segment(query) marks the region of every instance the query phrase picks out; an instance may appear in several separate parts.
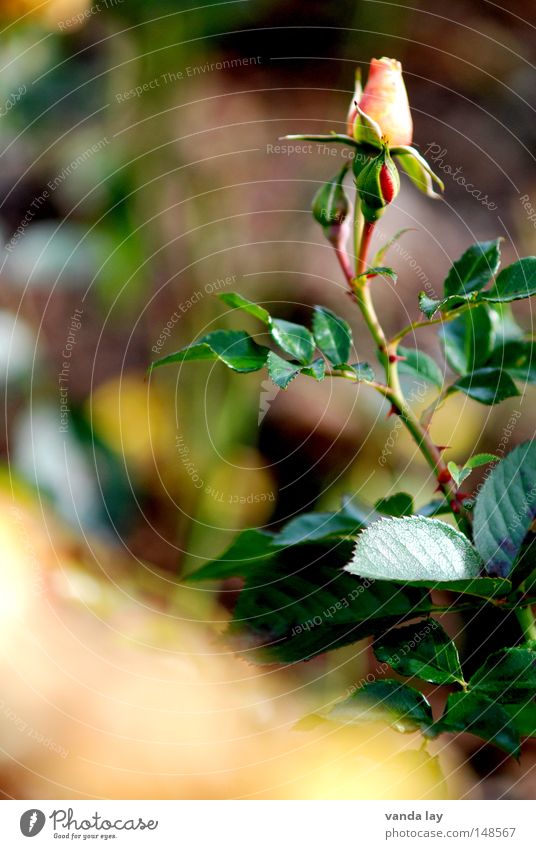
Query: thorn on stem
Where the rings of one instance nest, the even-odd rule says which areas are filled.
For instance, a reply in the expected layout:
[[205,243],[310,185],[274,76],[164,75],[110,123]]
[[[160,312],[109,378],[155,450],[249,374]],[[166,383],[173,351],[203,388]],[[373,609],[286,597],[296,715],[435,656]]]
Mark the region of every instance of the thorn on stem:
[[440,485],[449,483],[452,479],[451,472],[446,468],[444,468],[438,473],[437,478],[438,482]]

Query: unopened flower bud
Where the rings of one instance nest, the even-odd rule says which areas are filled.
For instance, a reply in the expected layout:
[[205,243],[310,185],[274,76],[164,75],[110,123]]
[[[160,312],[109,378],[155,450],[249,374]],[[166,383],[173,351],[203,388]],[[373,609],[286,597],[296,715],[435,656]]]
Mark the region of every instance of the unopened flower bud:
[[314,197],[312,208],[313,216],[323,228],[326,236],[331,241],[336,241],[340,236],[344,222],[350,211],[350,204],[343,187],[343,181],[348,168],[346,164],[339,173],[331,180],[322,186]]
[[400,180],[398,172],[389,154],[388,147],[384,146],[380,154],[372,158],[359,174],[356,185],[359,192],[361,203],[361,208],[366,221],[373,223],[382,215],[386,208],[396,197],[400,188]]
[[411,145],[413,134],[413,126],[406,89],[403,81],[401,64],[396,60],[383,57],[371,61],[368,79],[361,98],[354,96],[348,117],[348,134],[358,141],[367,141],[370,131],[365,128],[354,102],[358,103],[360,110],[379,126],[382,134],[389,146]]

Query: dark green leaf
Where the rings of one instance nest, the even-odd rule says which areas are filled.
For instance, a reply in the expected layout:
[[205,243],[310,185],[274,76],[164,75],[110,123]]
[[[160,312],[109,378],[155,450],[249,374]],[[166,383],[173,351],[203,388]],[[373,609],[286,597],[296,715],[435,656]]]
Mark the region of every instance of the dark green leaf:
[[431,707],[426,698],[418,690],[391,679],[380,681],[374,681],[359,688],[348,698],[334,706],[328,715],[329,719],[345,723],[355,723],[384,721],[400,732],[426,731],[433,723]]
[[414,505],[412,496],[404,491],[382,499],[376,502],[375,507],[378,512],[388,516],[398,517],[409,516],[414,513]]
[[325,307],[316,306],[313,315],[313,328],[314,338],[317,346],[334,366],[347,363],[350,355],[352,340],[352,332],[348,323]]
[[536,356],[534,353],[534,345],[531,340],[508,340],[501,345],[496,346],[489,361],[490,366],[498,367],[506,370],[511,377],[524,383],[536,384]]
[[489,309],[485,304],[467,312],[442,328],[442,335],[446,359],[450,366],[460,374],[464,375],[485,364],[489,358],[493,348],[494,340],[494,328]]
[[463,392],[474,400],[486,405],[492,405],[497,404],[508,398],[520,395],[518,388],[507,372],[494,368],[481,368],[458,379],[453,385],[458,390]]
[[476,735],[494,744],[516,758],[519,754],[519,734],[514,723],[502,706],[486,696],[469,691],[451,694],[448,699],[445,714],[436,725],[438,731],[455,732],[468,732]]
[[268,353],[268,348],[257,345],[251,337],[243,331],[217,330],[202,337],[199,341],[154,362],[150,365],[150,370],[163,365],[198,360],[220,360],[235,371],[244,373],[260,370],[266,364]]
[[474,534],[475,544],[480,554],[486,563],[486,571],[490,574],[505,577],[509,575],[521,550],[523,541],[536,515],[536,442],[528,442],[517,446],[506,458],[496,465],[488,476],[477,497],[474,513]]
[[447,313],[475,300],[478,296],[478,293],[466,295],[455,295],[440,299],[432,299],[423,291],[419,293],[419,308],[428,319],[431,319],[438,310],[443,313]]
[[302,365],[289,362],[283,359],[270,350],[267,357],[268,372],[271,379],[278,387],[284,390],[288,387],[291,382],[302,371]]
[[430,502],[422,506],[417,512],[417,514],[429,518],[439,515],[451,513],[451,508],[449,502],[445,499],[435,499]]
[[363,523],[345,512],[340,510],[339,512],[316,512],[303,514],[289,521],[277,536],[277,545],[286,546],[315,542],[333,537],[342,537],[355,536],[363,527]]
[[490,303],[490,309],[491,315],[494,322],[495,328],[496,346],[502,346],[505,342],[523,338],[524,332],[515,319],[513,315],[511,304],[505,303]]
[[536,257],[531,256],[522,259],[503,269],[498,276],[493,287],[481,295],[488,301],[505,303],[530,297],[536,293]]
[[457,530],[439,520],[420,517],[408,517],[395,519],[383,519],[372,524],[359,535],[352,560],[345,568],[350,573],[373,579],[409,582],[426,580],[438,583],[460,579],[471,579],[477,576],[482,565],[479,556],[466,537]]
[[368,363],[356,363],[351,365],[350,364],[350,368],[356,376],[358,381],[373,381],[375,377],[374,371]]
[[511,591],[512,586],[509,580],[499,578],[478,577],[468,580],[457,580],[437,582],[433,581],[420,581],[414,582],[414,586],[420,586],[432,589],[439,589],[462,595],[474,596],[480,598],[490,599],[495,598],[506,598]]
[[271,319],[269,312],[257,304],[247,299],[238,293],[218,293],[218,298],[231,307],[239,309],[250,314],[264,323],[269,326]]
[[459,260],[453,263],[444,284],[444,292],[445,296],[470,293],[482,289],[498,270],[500,263],[500,239],[480,242],[473,245],[466,250]]
[[389,277],[396,283],[398,276],[396,271],[390,267],[382,266],[372,266],[367,269],[361,276],[368,278],[372,278],[376,276],[385,276]]
[[301,370],[303,374],[313,377],[316,380],[320,382],[325,378],[325,361],[321,358],[319,358],[314,360],[310,366],[304,367],[303,366]]
[[353,364],[344,363],[333,367],[336,372],[346,376],[351,379],[354,378],[358,381],[371,381],[375,379],[375,374],[371,367],[368,363],[357,363]]
[[313,337],[309,330],[303,326],[281,319],[272,319],[271,326],[271,335],[274,340],[285,352],[294,357],[302,364],[306,365],[310,363],[314,353],[315,347],[315,342]]
[[340,567],[348,560],[351,545],[346,541],[333,541],[327,544],[298,545],[282,549],[249,572],[235,609],[233,621],[227,633],[235,648],[245,651],[259,650],[259,654],[247,657],[263,662],[294,663],[354,642],[406,620],[428,613],[432,605],[425,590],[397,586],[391,583],[360,581],[344,573]]
[[502,706],[515,726],[521,737],[536,737],[536,703],[533,698],[525,703],[507,704]]
[[386,662],[398,673],[405,676],[415,676],[436,684],[463,683],[463,676],[456,646],[436,620],[430,619],[425,624],[421,623],[406,625],[391,630],[378,639],[373,646],[376,657],[382,662]]
[[239,534],[228,549],[217,559],[206,564],[187,576],[186,580],[190,582],[222,580],[232,577],[245,577],[262,561],[274,555],[275,536],[267,532],[255,529],[247,529]]
[[405,358],[399,364],[399,372],[413,375],[424,380],[440,389],[442,388],[444,380],[443,374],[437,363],[429,356],[421,351],[400,346],[399,354]]
[[497,653],[490,655],[483,664],[470,679],[469,685],[471,689],[504,703],[515,702],[534,698],[536,691],[536,652],[527,648],[519,647],[504,649]]

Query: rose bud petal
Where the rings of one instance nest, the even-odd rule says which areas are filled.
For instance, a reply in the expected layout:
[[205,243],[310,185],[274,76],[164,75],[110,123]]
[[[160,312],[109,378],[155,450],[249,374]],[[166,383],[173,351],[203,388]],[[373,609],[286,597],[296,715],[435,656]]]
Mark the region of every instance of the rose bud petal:
[[[413,134],[413,126],[406,89],[403,81],[401,64],[396,60],[383,57],[378,60],[372,58],[368,79],[362,96],[359,105],[362,111],[379,124],[388,146],[411,145]],[[352,135],[354,135],[354,127],[352,123]]]

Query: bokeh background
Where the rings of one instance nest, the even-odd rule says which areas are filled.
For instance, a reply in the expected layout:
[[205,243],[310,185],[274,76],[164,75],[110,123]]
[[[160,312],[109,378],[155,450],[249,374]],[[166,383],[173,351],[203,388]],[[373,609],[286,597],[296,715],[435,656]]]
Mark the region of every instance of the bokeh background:
[[[356,760],[340,765],[344,741],[301,738],[292,723],[368,673],[371,661],[362,644],[291,670],[260,670],[232,656],[219,639],[233,601],[232,587],[190,590],[181,579],[224,548],[240,528],[278,525],[303,510],[336,508],[343,494],[356,494],[367,505],[402,486],[424,504],[434,491],[426,469],[402,431],[385,464],[378,462],[394,424],[377,398],[352,386],[297,380],[286,393],[274,391],[263,375],[234,376],[224,368],[203,363],[145,374],[148,363],[217,327],[255,326],[230,314],[214,293],[231,290],[270,304],[282,318],[304,321],[319,302],[350,318],[360,359],[372,359],[372,349],[352,308],[328,245],[309,214],[313,194],[343,163],[341,148],[287,149],[279,140],[285,133],[343,131],[356,65],[386,54],[402,60],[414,118],[416,143],[446,182],[444,199],[432,203],[404,181],[396,206],[382,220],[377,244],[403,226],[413,228],[391,260],[399,275],[397,287],[380,281],[375,294],[386,326],[393,331],[417,316],[417,292],[426,285],[439,287],[449,265],[472,241],[502,236],[505,259],[536,253],[535,15],[532,2],[426,2],[255,0],[189,4],[180,0],[61,0],[46,2],[4,0],[1,7],[0,140],[0,374],[4,395],[4,427],[0,436],[1,560],[0,643],[4,689],[0,705],[0,782],[5,798],[282,796],[405,793],[485,797],[534,798],[536,751],[528,749],[520,766],[469,738],[445,745],[441,755],[448,791],[414,766],[414,784],[386,791],[382,763],[393,776],[397,741],[379,729],[374,745],[356,739]],[[494,452],[504,439],[508,448],[534,435],[534,388],[492,409],[455,397],[439,413],[433,432],[439,443],[453,446],[448,458],[461,461],[476,449]],[[465,629],[465,640],[485,643],[494,623],[484,619]],[[442,357],[436,334],[418,337],[427,352]],[[517,319],[532,332],[530,305],[516,308]]]

